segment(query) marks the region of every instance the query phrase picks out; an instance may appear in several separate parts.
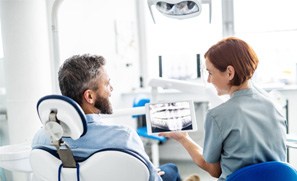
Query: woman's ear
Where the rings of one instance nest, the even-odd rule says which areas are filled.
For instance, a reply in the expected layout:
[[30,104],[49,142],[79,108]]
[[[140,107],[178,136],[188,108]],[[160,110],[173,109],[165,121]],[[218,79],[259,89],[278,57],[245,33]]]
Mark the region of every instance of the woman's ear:
[[235,70],[233,66],[229,65],[228,67],[227,65],[227,72],[229,80],[232,80],[233,79],[235,74]]
[[87,103],[88,102],[89,104],[93,104],[94,102],[94,98],[93,91],[88,89],[83,93],[83,97]]

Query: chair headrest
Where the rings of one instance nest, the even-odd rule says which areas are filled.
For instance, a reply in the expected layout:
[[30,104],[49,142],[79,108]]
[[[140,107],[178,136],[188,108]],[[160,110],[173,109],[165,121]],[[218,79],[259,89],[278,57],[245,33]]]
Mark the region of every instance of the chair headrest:
[[[70,137],[75,140],[79,138],[84,135],[87,131],[87,126],[85,114],[81,108],[75,101],[68,97],[60,95],[48,95],[41,98],[40,99],[37,104],[37,111],[40,119],[45,128],[49,133],[53,139],[58,140],[62,137]],[[56,117],[59,121],[59,123],[54,122],[50,121],[50,115],[53,111],[56,112]]]

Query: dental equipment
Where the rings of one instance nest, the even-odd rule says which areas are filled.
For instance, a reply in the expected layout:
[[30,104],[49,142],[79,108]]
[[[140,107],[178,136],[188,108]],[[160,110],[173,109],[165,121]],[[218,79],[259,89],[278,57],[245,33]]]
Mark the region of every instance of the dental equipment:
[[212,1],[210,0],[148,0],[148,4],[150,12],[151,15],[154,23],[155,23],[155,19],[152,11],[152,7],[151,6],[155,5],[156,9],[162,14],[170,18],[181,19],[191,18],[200,15],[202,10],[202,4],[208,4],[210,8],[209,13],[209,21],[211,24],[211,11]]

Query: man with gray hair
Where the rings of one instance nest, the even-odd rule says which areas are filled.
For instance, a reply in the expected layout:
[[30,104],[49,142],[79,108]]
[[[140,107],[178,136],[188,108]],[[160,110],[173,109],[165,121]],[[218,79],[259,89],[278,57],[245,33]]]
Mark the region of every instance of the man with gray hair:
[[[129,150],[138,153],[141,157],[145,159],[150,171],[150,181],[160,181],[162,180],[179,181],[180,177],[176,165],[171,163],[165,164],[160,166],[161,172],[156,168],[154,167],[144,149],[143,143],[135,130],[124,126],[107,124],[100,119],[100,114],[112,114],[112,107],[109,98],[113,89],[110,83],[110,79],[105,66],[106,61],[104,57],[95,55],[83,54],[85,55],[75,55],[66,60],[60,68],[58,77],[61,93],[77,102],[81,107],[86,115],[87,123],[87,130],[86,134],[77,140],[73,140],[70,138],[65,138],[64,141],[67,142],[75,157],[86,158],[96,151],[109,148],[117,148]],[[54,149],[50,142],[50,138],[42,127],[36,134],[33,140],[32,147],[45,146]]]

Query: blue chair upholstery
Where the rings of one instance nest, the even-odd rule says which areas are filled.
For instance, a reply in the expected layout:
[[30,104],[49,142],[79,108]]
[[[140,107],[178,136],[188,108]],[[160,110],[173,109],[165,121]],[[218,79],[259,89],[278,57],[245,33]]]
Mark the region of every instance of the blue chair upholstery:
[[269,161],[271,162],[266,162],[255,164],[248,166],[247,166],[236,171],[227,177],[227,181],[279,181],[296,181],[297,179],[297,171],[290,164],[283,162],[273,161]]

